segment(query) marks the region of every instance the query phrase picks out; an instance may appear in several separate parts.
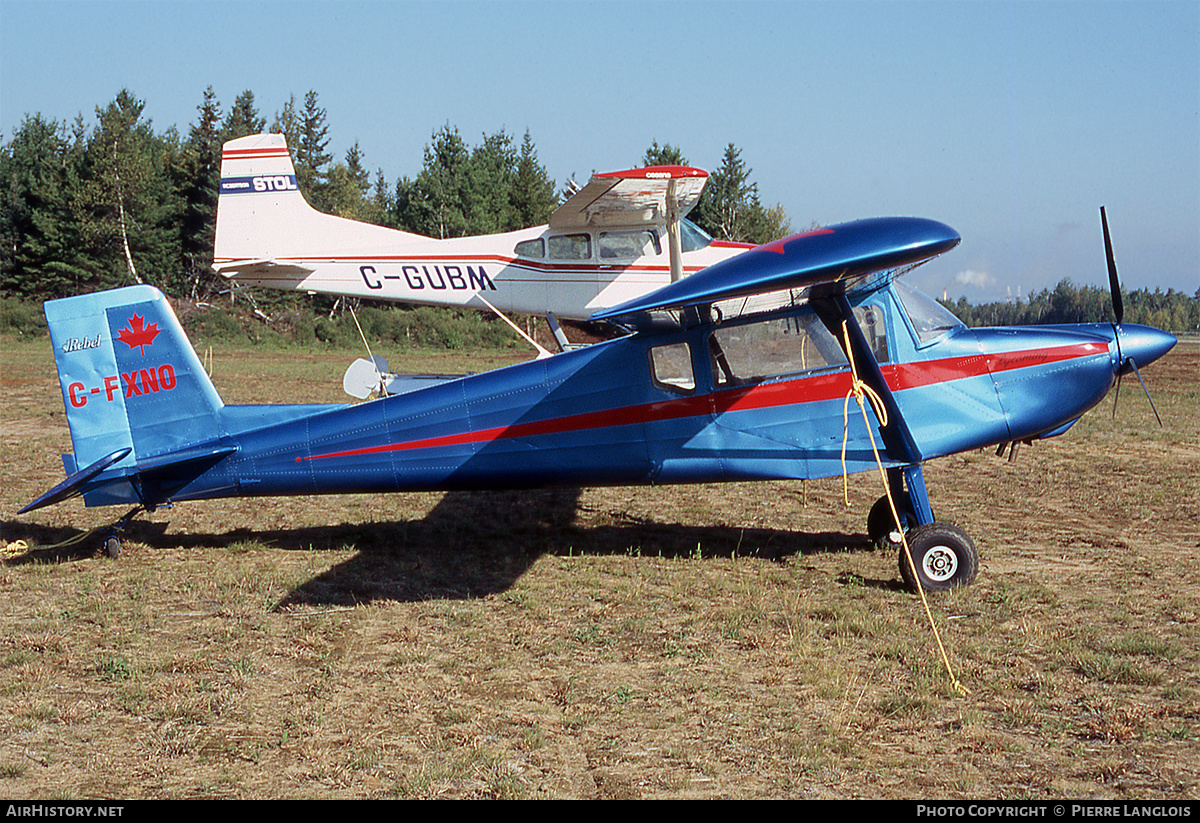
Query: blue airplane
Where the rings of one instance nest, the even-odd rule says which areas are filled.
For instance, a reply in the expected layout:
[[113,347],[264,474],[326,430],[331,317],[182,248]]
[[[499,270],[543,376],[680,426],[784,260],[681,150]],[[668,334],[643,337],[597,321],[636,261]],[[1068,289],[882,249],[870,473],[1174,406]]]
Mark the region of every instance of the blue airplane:
[[[1119,284],[1102,210],[1116,322],[1019,328],[967,328],[942,306],[897,278],[960,243],[959,234],[942,223],[920,218],[877,218],[831,226],[771,242],[593,316],[620,326],[622,336],[543,358],[349,405],[224,405],[164,296],[151,286],[135,286],[52,301],[44,304],[75,453],[63,455],[67,479],[26,506],[22,513],[81,495],[88,506],[135,505],[106,539],[109,555],[120,553],[119,530],[135,514],[187,500],[232,497],[685,483],[817,478],[884,469],[897,511],[883,496],[867,520],[869,538],[898,547],[905,533],[914,564],[901,552],[900,572],[908,585],[936,591],[970,583],[979,569],[976,549],[964,530],[934,518],[922,473],[924,461],[955,453],[1061,435],[1104,397],[1120,376],[1155,361],[1176,343],[1174,336],[1150,327],[1122,324]],[[858,384],[868,396],[862,411],[847,399]]]

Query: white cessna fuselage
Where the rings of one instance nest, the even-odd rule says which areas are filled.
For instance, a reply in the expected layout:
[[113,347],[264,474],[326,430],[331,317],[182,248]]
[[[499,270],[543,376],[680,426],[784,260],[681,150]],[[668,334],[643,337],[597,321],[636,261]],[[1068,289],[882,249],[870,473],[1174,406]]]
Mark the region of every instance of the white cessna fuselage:
[[321,213],[310,207],[301,193],[283,136],[253,135],[224,144],[213,268],[239,284],[421,304],[449,306],[580,319],[648,293],[672,281],[670,230],[679,227],[676,279],[752,248],[749,244],[715,241],[681,217],[694,206],[708,178],[704,171],[687,167],[655,167],[597,175],[554,212],[549,224],[507,233],[440,240]]

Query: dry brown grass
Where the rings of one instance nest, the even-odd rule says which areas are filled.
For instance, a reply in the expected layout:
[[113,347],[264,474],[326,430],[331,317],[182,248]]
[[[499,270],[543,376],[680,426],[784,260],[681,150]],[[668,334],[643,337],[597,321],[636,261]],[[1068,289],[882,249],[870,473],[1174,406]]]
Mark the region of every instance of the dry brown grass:
[[[1145,373],[1168,427],[1158,430],[1144,400],[1126,385],[1116,422],[1106,406],[1093,411],[1065,437],[1024,449],[1015,465],[981,452],[935,461],[926,472],[938,514],[966,527],[982,550],[982,571],[974,587],[933,600],[934,615],[968,695],[955,693],[943,670],[918,600],[900,589],[895,556],[869,550],[862,525],[878,481],[866,474],[853,479],[851,509],[841,503],[841,481],[663,488],[195,502],[138,519],[117,563],[87,547],[46,548],[123,513],[73,502],[18,518],[12,512],[63,477],[58,455],[70,448],[48,344],[0,341],[4,473],[0,585],[0,795],[32,798],[423,797],[1194,798],[1200,793],[1200,348],[1185,343]],[[229,402],[337,400],[344,355],[216,352],[215,381]],[[458,365],[433,354],[415,369],[453,372]]]

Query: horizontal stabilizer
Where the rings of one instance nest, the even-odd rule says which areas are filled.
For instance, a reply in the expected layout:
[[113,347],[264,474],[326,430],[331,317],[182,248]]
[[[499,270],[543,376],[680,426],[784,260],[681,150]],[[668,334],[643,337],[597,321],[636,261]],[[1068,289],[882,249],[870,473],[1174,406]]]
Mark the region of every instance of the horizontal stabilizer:
[[[138,461],[134,470],[122,469],[125,474],[143,478],[168,472],[178,474],[183,467],[190,466],[197,475],[224,457],[237,451],[237,447],[230,445],[212,445],[185,449],[177,452]],[[124,448],[113,453],[77,472],[20,510],[19,514],[61,502],[86,492],[84,487],[106,469],[119,461],[131,452],[131,448]]]
[[169,469],[174,470],[189,464],[195,464],[205,467],[214,463],[224,457],[237,451],[237,447],[232,445],[210,445],[188,448],[175,452],[138,461],[136,465],[139,473],[144,474],[162,471]]
[[846,293],[876,289],[886,284],[901,268],[925,261],[954,247],[962,239],[953,229],[939,222],[921,218],[893,217],[861,220],[813,230],[764,244],[643,296],[592,315],[593,320],[611,319],[637,313],[711,304],[724,300],[788,289],[805,289],[825,284],[834,285],[833,292]]
[[83,469],[73,473],[65,480],[17,512],[21,514],[75,497],[82,493],[82,486],[105,469],[123,458],[131,452],[132,448],[127,447],[115,451]]
[[283,262],[273,259],[253,259],[222,262],[213,266],[217,273],[225,277],[230,278],[240,275],[272,273],[271,274],[304,276],[313,273],[316,269],[289,262]]

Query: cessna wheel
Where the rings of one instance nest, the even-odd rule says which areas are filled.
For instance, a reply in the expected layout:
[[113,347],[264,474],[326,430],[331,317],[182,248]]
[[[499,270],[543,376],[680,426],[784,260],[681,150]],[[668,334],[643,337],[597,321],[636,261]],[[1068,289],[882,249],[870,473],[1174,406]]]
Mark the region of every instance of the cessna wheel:
[[106,538],[104,545],[105,554],[109,557],[114,559],[118,558],[121,552],[121,540],[115,535],[111,535]]
[[[885,494],[872,506],[867,519],[867,531],[869,539],[879,548],[898,547],[901,543],[900,538],[888,499]],[[896,508],[906,532],[916,523],[916,516],[906,494],[896,499]]]
[[900,552],[899,563],[901,575],[908,587],[915,591],[918,579],[924,591],[936,592],[948,590],[969,584],[975,579],[978,569],[978,553],[972,541],[965,532],[952,524],[935,522],[911,529],[907,535],[907,541],[916,569],[916,580],[902,546]]

